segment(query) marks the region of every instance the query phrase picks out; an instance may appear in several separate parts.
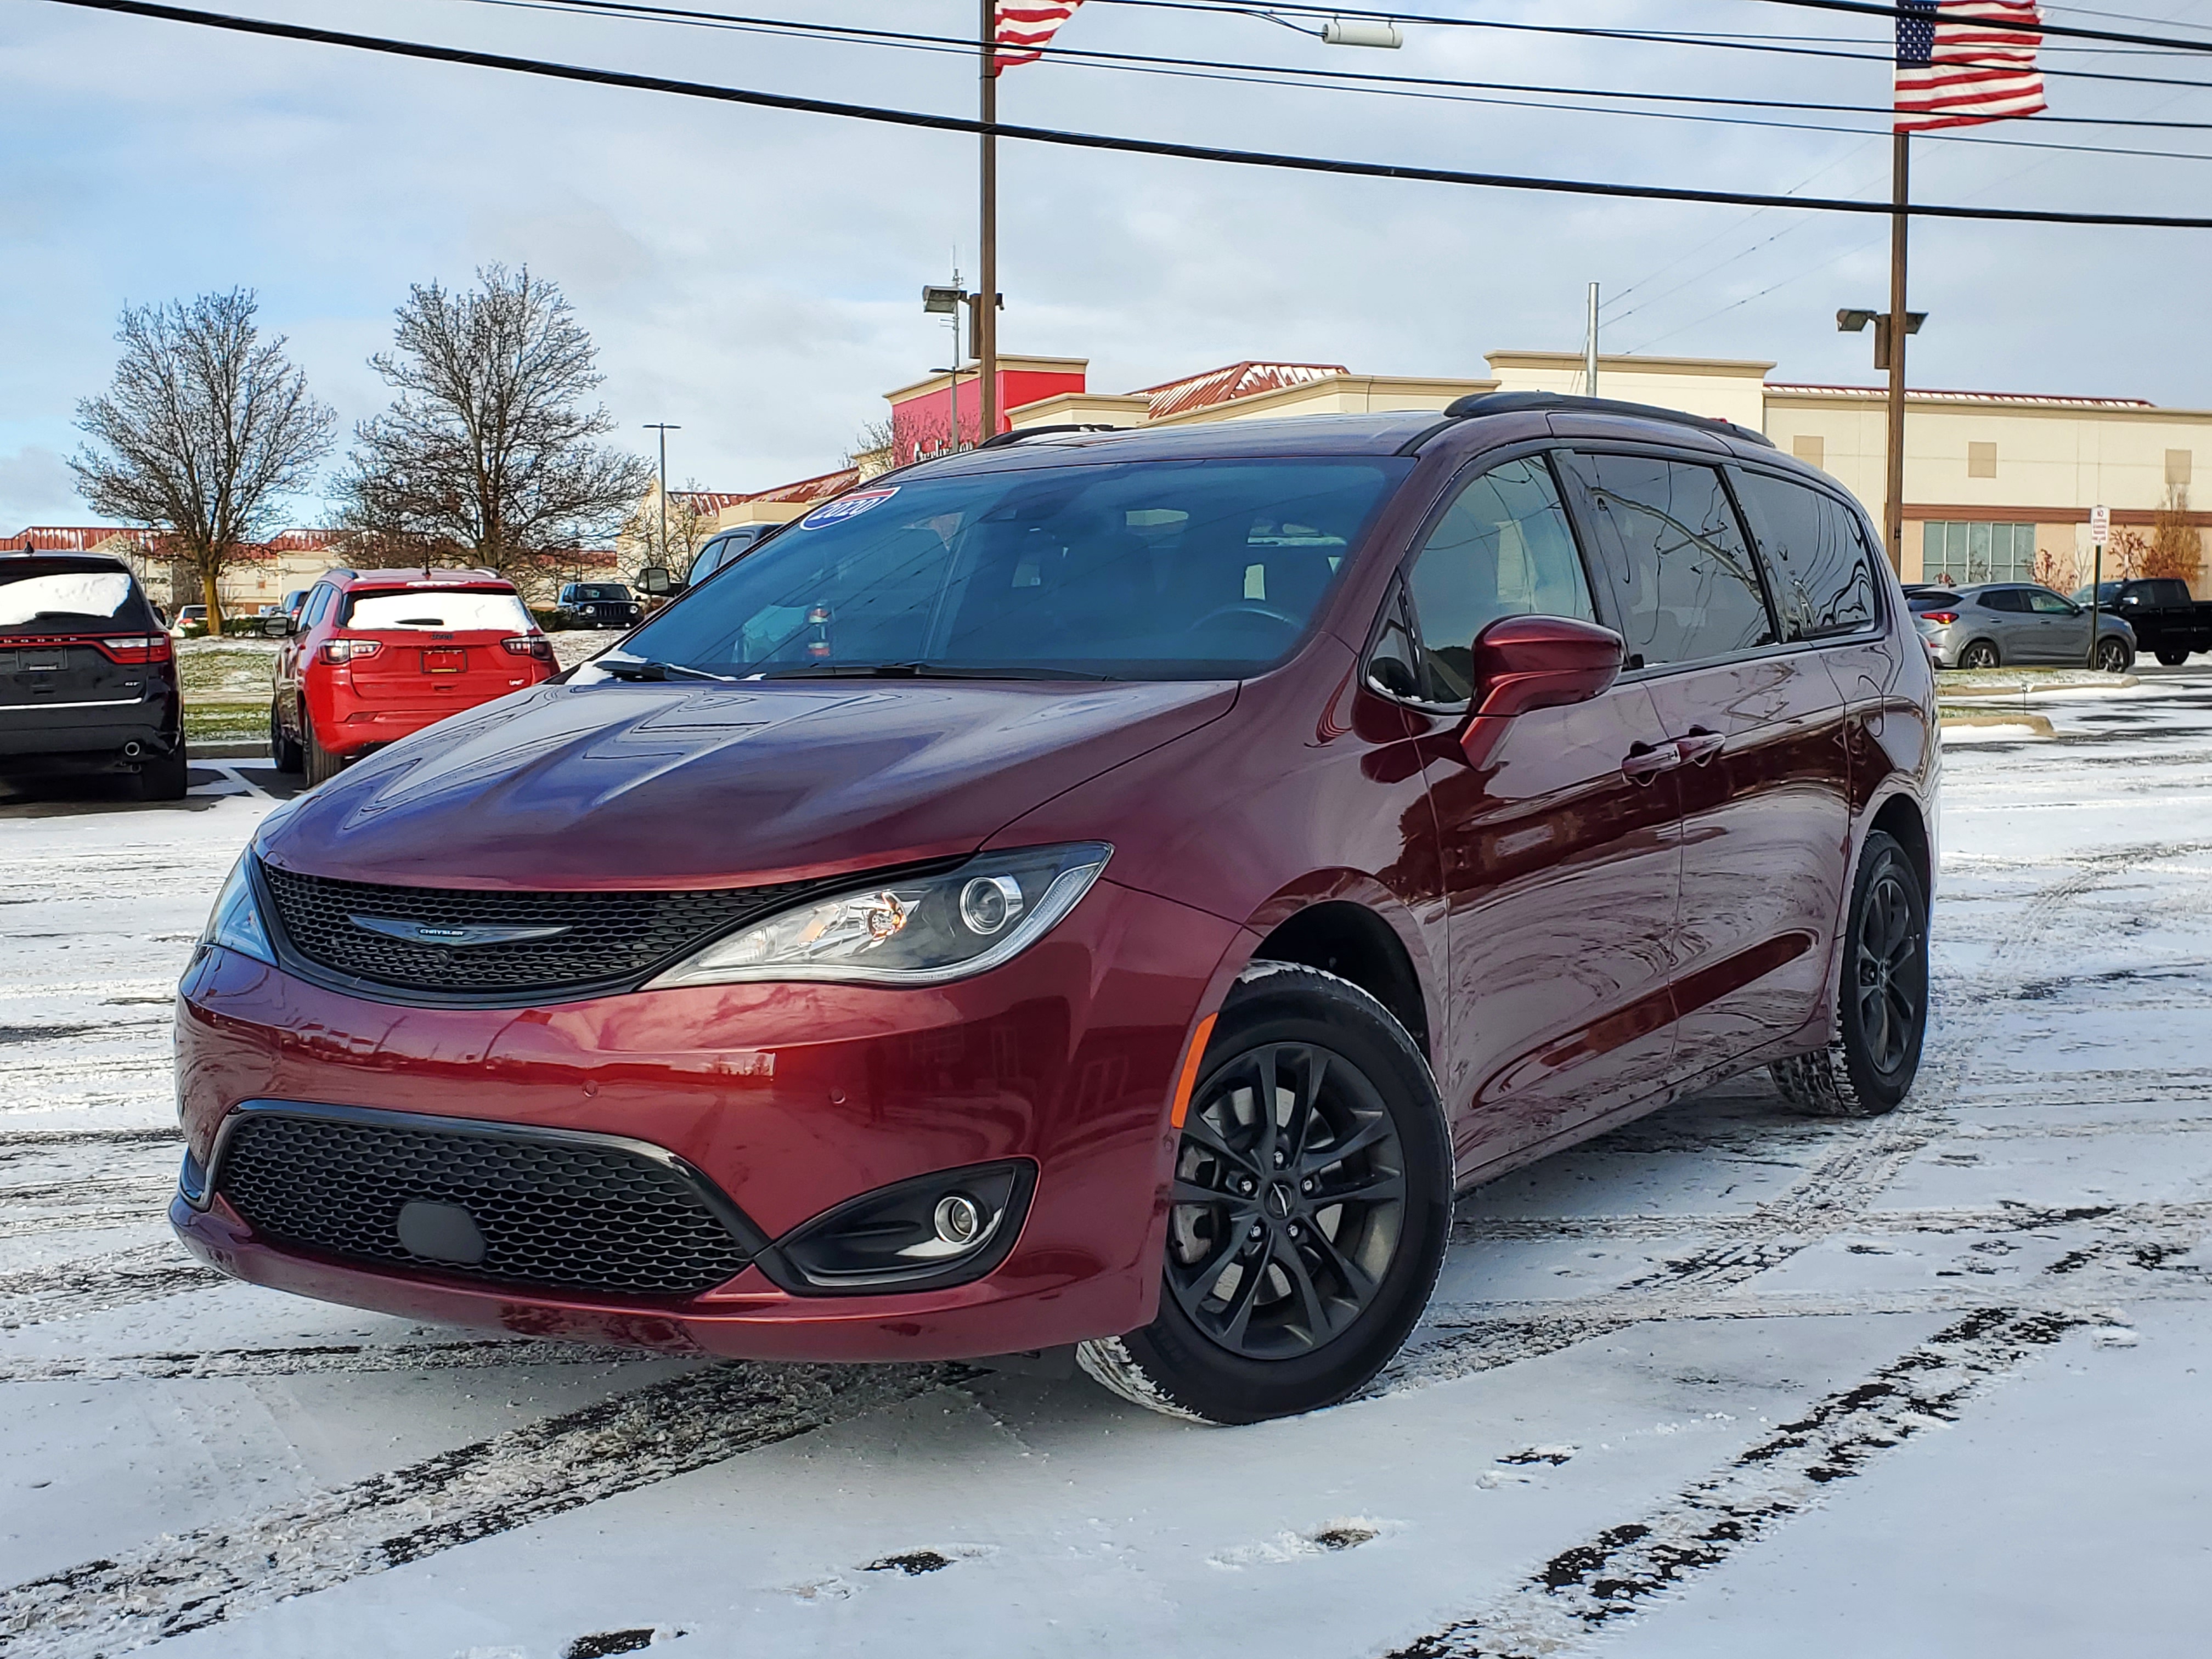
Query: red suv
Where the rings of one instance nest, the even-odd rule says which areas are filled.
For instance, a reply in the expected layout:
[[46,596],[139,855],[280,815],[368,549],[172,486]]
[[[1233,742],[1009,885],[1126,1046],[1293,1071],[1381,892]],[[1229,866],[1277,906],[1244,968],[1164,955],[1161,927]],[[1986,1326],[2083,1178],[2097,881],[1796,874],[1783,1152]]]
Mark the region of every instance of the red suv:
[[389,749],[267,817],[222,892],[181,989],[178,1059],[188,1152],[172,1218],[194,1252],[239,1278],[410,1317],[763,1359],[1064,1359],[1146,1406],[1224,1422],[1311,1410],[1361,1387],[1413,1329],[1440,1264],[1455,1192],[1760,1064],[1804,1110],[1857,1115],[1894,1108],[1914,1079],[1925,1021],[1937,773],[1931,670],[1876,539],[1848,495],[1747,431],[1635,406],[1516,393],[1469,398],[1449,410],[1006,439],[877,480],[811,512],[585,667]]
[[271,617],[270,623],[290,635],[276,664],[270,720],[273,760],[279,771],[305,770],[310,785],[325,782],[351,760],[458,713],[550,679],[557,671],[551,649],[513,584],[487,570],[340,570],[325,572],[291,618]]

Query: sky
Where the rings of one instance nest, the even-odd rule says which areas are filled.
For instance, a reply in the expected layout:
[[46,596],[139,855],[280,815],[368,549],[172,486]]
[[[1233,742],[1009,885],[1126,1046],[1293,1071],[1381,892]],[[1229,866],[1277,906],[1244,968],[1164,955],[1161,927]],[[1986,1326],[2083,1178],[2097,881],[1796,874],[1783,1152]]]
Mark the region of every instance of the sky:
[[[647,422],[669,422],[672,482],[755,490],[836,467],[895,389],[945,363],[949,337],[920,307],[921,284],[975,273],[975,140],[250,38],[30,0],[0,0],[0,528],[92,522],[68,471],[77,401],[104,389],[123,307],[243,286],[348,432],[387,398],[369,365],[411,283],[468,283],[482,264],[523,265],[561,284],[599,344],[614,440],[648,453]],[[1777,379],[1870,384],[1869,337],[1838,334],[1834,310],[1887,303],[1887,228],[1879,221],[1299,175],[1007,143],[1001,164],[1002,351],[1089,358],[1092,390],[1123,392],[1249,357],[1342,363],[1363,374],[1482,377],[1488,349],[1580,349],[1587,283],[1607,294],[1603,349],[1775,362]],[[1805,131],[1139,74],[1047,62],[1007,72],[1000,111],[1009,122],[1469,170],[1885,199],[1890,150],[1878,117],[1782,116],[1861,131]],[[2212,324],[2203,300],[2212,233],[1924,222],[1914,230],[1912,307],[1931,313],[1911,359],[1916,386],[2143,397],[2167,405],[2212,408]],[[1880,106],[1889,94],[1883,63],[1407,24],[1400,52],[1329,47],[1260,17],[1091,0],[1061,39],[1099,50],[1331,70]],[[469,0],[227,0],[216,9],[737,86],[962,114],[975,108],[973,58]],[[1915,141],[1917,200],[2201,214],[2212,168],[2212,131],[1998,123],[1959,142]],[[1423,0],[1430,15],[1677,29],[1883,52],[1883,21],[1747,0]],[[2204,90],[2052,78],[2052,114],[2212,123],[2212,60],[2047,50],[2045,65],[2200,80]],[[974,0],[757,0],[766,15],[944,35],[973,32]],[[2052,9],[2053,21],[2212,38],[2212,0],[2133,0],[2139,24]],[[2203,152],[2203,161],[2049,151],[2021,141]],[[295,523],[318,523],[326,507],[312,495],[289,505]]]

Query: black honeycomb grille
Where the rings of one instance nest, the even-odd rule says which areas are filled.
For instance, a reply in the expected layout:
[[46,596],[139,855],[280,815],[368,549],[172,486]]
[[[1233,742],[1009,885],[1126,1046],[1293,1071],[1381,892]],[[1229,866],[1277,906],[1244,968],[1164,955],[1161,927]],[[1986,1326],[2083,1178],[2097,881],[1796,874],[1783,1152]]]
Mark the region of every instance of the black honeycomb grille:
[[[684,1172],[622,1147],[285,1116],[250,1115],[226,1145],[218,1176],[219,1191],[254,1228],[270,1239],[375,1266],[408,1267],[503,1284],[608,1295],[659,1297],[692,1296],[726,1281],[745,1267],[750,1254]],[[466,1266],[417,1255],[399,1242],[399,1211],[416,1200],[454,1205],[468,1212],[485,1243],[482,1263]]]
[[[288,943],[307,961],[346,976],[402,988],[463,996],[489,997],[606,987],[636,978],[740,923],[805,896],[816,883],[690,891],[507,892],[396,886],[338,880],[294,872],[263,861],[259,867]],[[561,928],[552,937],[454,948],[400,939],[356,925],[356,915],[448,928],[474,926]]]

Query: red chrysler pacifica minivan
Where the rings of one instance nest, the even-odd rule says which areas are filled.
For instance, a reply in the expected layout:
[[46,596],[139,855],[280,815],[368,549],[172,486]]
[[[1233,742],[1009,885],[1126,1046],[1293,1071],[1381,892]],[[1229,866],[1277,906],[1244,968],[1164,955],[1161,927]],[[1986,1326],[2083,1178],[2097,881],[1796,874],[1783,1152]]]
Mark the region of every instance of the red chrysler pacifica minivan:
[[1363,1385],[1414,1328],[1441,1262],[1455,1193],[1732,1073],[1765,1064],[1802,1109],[1856,1115],[1894,1108],[1913,1080],[1923,1032],[1937,775],[1930,668],[1873,532],[1834,483],[1733,426],[1628,405],[1511,393],[1469,398],[1449,411],[1014,436],[872,481],[761,542],[592,663],[395,744],[267,817],[225,887],[180,990],[178,1064],[188,1150],[173,1220],[200,1257],[244,1279],[416,1318],[764,1359],[1066,1358],[1136,1401],[1212,1421],[1248,1421],[1327,1405]]

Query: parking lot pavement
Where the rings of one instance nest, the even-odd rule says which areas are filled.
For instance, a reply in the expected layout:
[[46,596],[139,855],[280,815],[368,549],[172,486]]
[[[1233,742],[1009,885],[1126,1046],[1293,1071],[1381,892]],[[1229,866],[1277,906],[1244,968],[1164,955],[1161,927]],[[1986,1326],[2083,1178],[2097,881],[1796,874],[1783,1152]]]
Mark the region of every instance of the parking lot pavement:
[[2057,732],[1947,743],[1935,1024],[1920,1083],[1903,1110],[1873,1123],[1793,1118],[1754,1074],[1470,1194],[1428,1320],[1366,1398],[1314,1417],[1248,1430],[1205,1430],[1132,1409],[1090,1386],[940,1367],[709,1365],[410,1324],[221,1281],[173,1248],[161,1216],[176,1167],[167,1050],[167,996],[219,879],[276,792],[248,768],[222,768],[179,807],[45,800],[0,808],[12,948],[0,973],[0,1646],[15,1656],[368,1653],[539,1659],[669,1645],[679,1655],[904,1653],[945,1644],[979,1656],[1267,1653],[1278,1658],[1617,1654],[1637,1659],[2198,1652],[2212,1286],[2212,673],[2038,704]]

